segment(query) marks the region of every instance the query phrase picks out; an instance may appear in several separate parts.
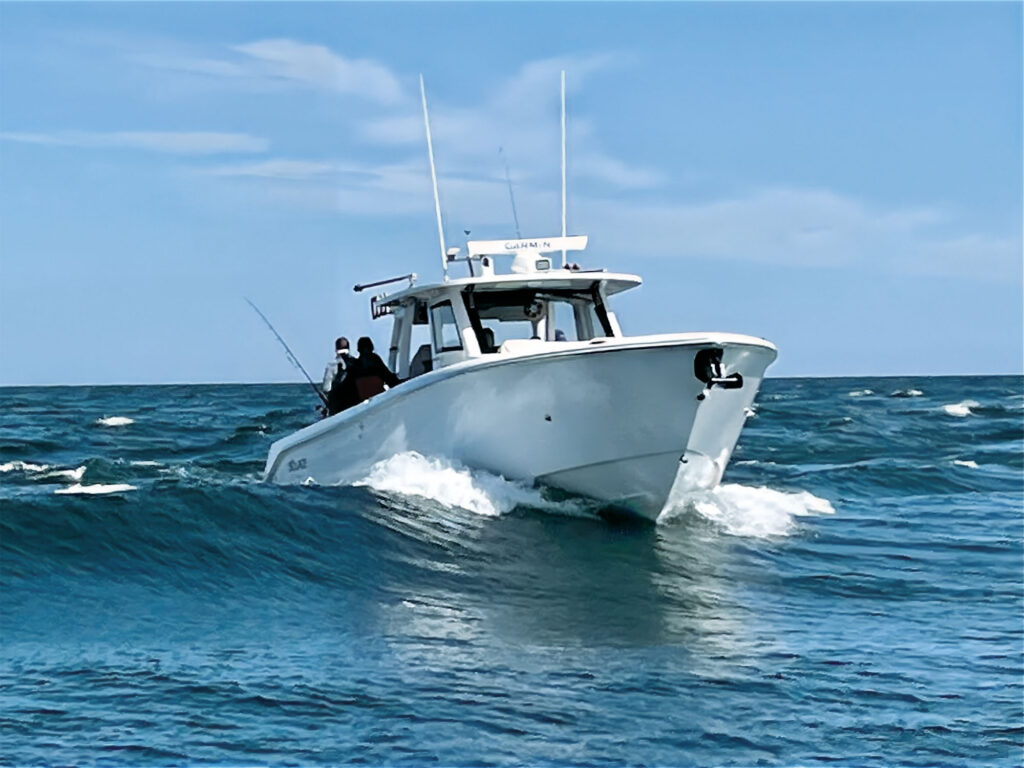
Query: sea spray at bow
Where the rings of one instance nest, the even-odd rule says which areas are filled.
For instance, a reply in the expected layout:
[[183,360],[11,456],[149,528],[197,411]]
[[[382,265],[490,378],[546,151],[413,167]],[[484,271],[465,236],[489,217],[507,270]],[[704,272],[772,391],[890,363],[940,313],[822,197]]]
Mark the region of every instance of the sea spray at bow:
[[495,516],[511,512],[515,509],[533,509],[562,514],[583,514],[586,508],[596,506],[579,500],[552,501],[546,498],[541,490],[479,470],[474,471],[444,458],[427,458],[415,452],[405,452],[377,463],[366,477],[354,485],[371,487],[377,490],[430,499],[448,507],[457,507],[486,516]]
[[819,764],[824,754],[850,764],[1014,765],[1021,754],[1021,483],[1024,466],[1021,378],[768,380],[719,489],[676,497],[657,526],[601,516],[592,502],[409,452],[380,462],[353,487],[277,486],[260,481],[269,442],[316,419],[305,385],[34,388],[0,389],[0,701],[6,722],[2,762],[13,764],[282,764],[395,763]]

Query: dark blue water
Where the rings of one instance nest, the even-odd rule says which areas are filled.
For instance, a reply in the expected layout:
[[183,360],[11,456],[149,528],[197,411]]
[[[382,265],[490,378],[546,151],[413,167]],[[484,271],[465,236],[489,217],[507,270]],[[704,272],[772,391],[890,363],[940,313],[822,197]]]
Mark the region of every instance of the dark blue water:
[[0,389],[0,729],[0,763],[7,765],[246,765],[335,763],[479,765],[1020,765],[1024,740],[1022,636],[1022,478],[1024,383],[1019,377],[767,381],[721,490],[679,500],[658,526],[602,521],[587,503],[413,455],[398,456],[356,487],[273,487],[258,482],[268,444],[311,419],[312,398],[299,386],[209,386]]

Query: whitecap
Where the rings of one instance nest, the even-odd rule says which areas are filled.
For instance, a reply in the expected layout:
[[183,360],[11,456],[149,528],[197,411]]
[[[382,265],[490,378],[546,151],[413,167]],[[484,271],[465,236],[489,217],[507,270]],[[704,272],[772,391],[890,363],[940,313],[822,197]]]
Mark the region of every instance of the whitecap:
[[142,467],[158,467],[162,466],[160,462],[147,460],[134,460],[129,462],[131,466]]
[[58,489],[53,493],[63,495],[96,495],[125,492],[136,490],[136,486],[124,483],[83,485],[76,483],[76,484],[63,488]]
[[898,398],[921,397],[924,393],[920,389],[913,389],[901,390],[897,390],[891,393],[890,397]]
[[85,473],[86,468],[84,465],[73,469],[64,469],[49,471],[45,472],[42,476],[44,478],[64,478],[76,481],[80,481]]
[[81,479],[86,469],[85,465],[70,469],[60,469],[52,465],[15,461],[0,464],[0,473],[17,472],[23,472],[36,476],[32,479],[66,478],[77,481]]
[[572,501],[554,502],[545,499],[539,489],[480,470],[472,470],[456,462],[445,459],[426,457],[416,452],[405,452],[376,463],[365,478],[353,484],[370,487],[374,490],[430,499],[447,507],[457,507],[485,516],[500,516],[519,506],[525,506],[563,514],[582,514],[581,504]]
[[50,469],[50,465],[45,465],[35,464],[18,460],[0,464],[0,473],[6,473],[14,471],[27,472],[42,472]]
[[110,427],[126,426],[134,423],[134,419],[122,416],[114,416],[110,417],[105,417],[98,419],[95,423],[96,425]]
[[950,416],[961,417],[966,417],[972,414],[972,408],[979,405],[978,401],[970,400],[965,400],[959,403],[943,405],[941,410]]
[[848,396],[853,397],[859,397],[866,396],[874,394],[872,389],[862,389],[860,390],[856,390],[848,392]]
[[667,523],[694,512],[717,524],[727,533],[738,536],[761,538],[789,535],[796,528],[796,518],[812,515],[832,514],[835,510],[830,502],[805,491],[789,492],[779,491],[764,487],[751,487],[734,484],[726,484],[707,491],[690,491],[671,498],[658,518],[658,523]]
[[971,460],[954,460],[952,463],[955,465],[964,467],[972,469],[978,469],[979,465],[975,461]]

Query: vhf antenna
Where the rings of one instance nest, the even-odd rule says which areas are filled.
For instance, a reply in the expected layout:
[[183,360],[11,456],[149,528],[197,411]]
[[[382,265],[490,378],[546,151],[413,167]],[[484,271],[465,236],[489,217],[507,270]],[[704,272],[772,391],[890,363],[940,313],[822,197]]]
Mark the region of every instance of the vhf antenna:
[[447,273],[448,264],[439,198],[436,171],[431,136],[425,88],[423,75],[420,73],[420,87],[426,134],[436,216],[439,238],[440,256],[442,260],[444,279],[447,283],[448,277]]
[[510,199],[515,229],[517,239],[521,239],[521,235],[516,206],[514,198],[513,187],[511,182],[508,162],[502,147],[499,147],[499,154],[503,159],[505,173]]
[[563,239],[562,260],[562,268],[566,267],[567,259],[566,250],[564,246],[564,239],[567,233],[566,220],[566,108],[565,85],[565,70],[561,70],[561,77],[561,234]]

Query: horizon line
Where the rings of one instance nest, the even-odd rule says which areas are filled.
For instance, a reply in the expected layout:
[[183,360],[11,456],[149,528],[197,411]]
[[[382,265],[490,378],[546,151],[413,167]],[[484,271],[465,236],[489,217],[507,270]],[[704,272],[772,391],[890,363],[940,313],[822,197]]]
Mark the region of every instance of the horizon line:
[[[261,386],[294,385],[309,386],[305,380],[279,380],[255,382],[209,381],[193,382],[134,382],[78,383],[70,384],[58,383],[36,384],[0,384],[0,389],[33,388],[113,387],[160,387],[183,386]],[[858,375],[854,374],[824,375],[765,376],[763,380],[793,380],[892,379],[923,378],[1002,378],[1017,377],[1024,378],[1024,370],[1007,373],[886,374],[874,374]]]

